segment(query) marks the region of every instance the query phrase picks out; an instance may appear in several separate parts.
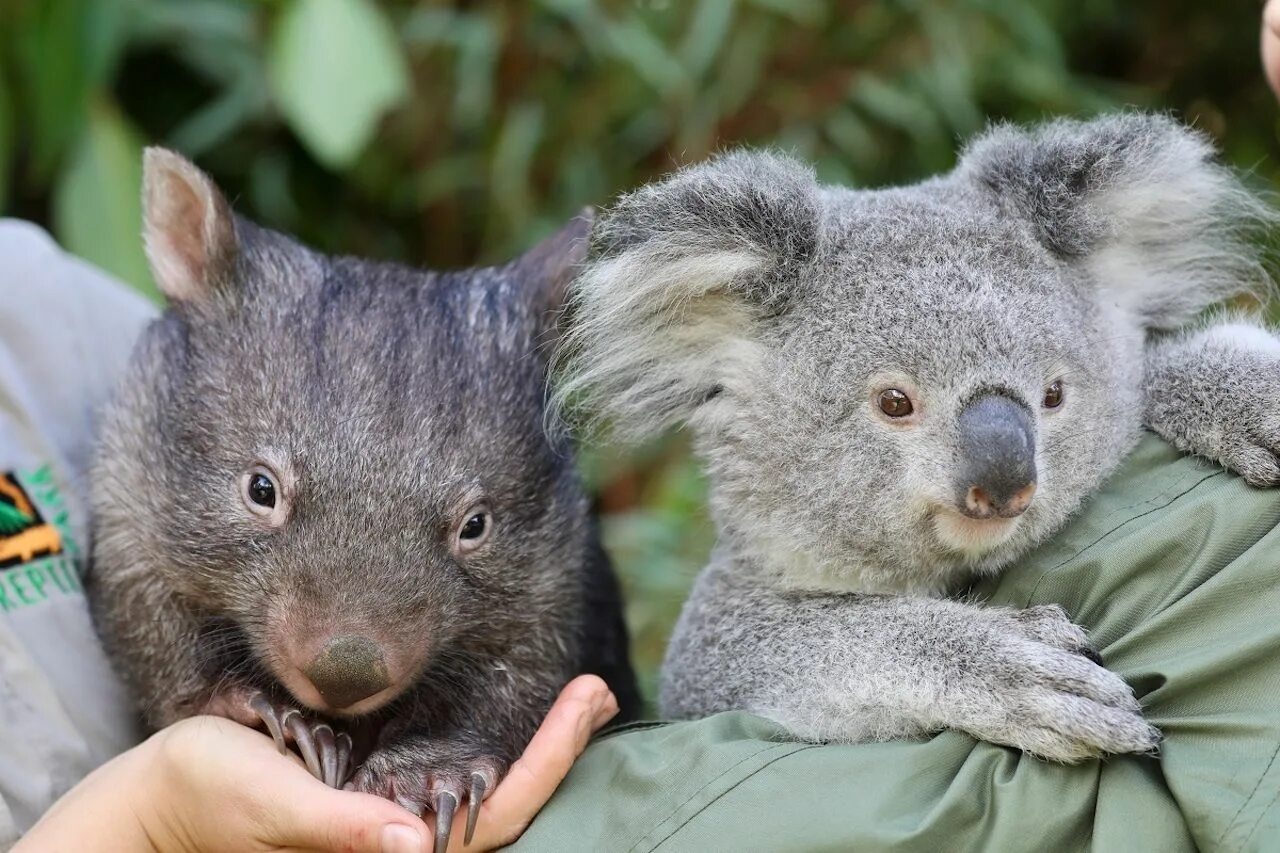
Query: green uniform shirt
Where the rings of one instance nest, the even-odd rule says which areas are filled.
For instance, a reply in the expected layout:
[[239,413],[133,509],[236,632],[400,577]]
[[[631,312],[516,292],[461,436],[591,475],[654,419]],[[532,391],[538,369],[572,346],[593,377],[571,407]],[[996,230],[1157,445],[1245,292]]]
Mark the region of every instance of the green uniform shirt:
[[1132,684],[1148,718],[1165,733],[1159,757],[1118,756],[1073,766],[1054,765],[953,731],[926,740],[852,745],[818,745],[788,741],[775,725],[745,713],[730,713],[695,722],[632,726],[593,743],[515,849],[520,851],[987,850],[1077,851],[1280,850],[1280,490],[1259,490],[1150,436],[1065,531],[978,593],[993,603],[1019,606],[1057,602],[1087,628],[1108,665]]

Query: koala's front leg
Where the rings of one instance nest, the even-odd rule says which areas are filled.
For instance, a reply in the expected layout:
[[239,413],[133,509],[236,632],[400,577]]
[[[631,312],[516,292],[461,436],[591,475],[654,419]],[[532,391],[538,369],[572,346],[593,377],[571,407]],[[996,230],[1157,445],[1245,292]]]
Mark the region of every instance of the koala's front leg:
[[1156,337],[1147,345],[1144,388],[1145,423],[1181,450],[1202,455],[1238,473],[1255,486],[1280,486],[1280,338],[1258,324],[1228,319],[1202,328]]
[[1082,632],[1056,605],[1019,610],[984,607],[943,599],[780,591],[762,577],[740,577],[739,566],[713,564],[700,578],[679,623],[663,670],[663,714],[689,718],[732,709],[748,710],[777,721],[801,738],[850,742],[920,736],[948,727],[1057,761],[1072,762],[1109,753],[1141,753],[1154,749],[1159,735],[1141,716],[1139,705],[1123,679],[1099,665]]

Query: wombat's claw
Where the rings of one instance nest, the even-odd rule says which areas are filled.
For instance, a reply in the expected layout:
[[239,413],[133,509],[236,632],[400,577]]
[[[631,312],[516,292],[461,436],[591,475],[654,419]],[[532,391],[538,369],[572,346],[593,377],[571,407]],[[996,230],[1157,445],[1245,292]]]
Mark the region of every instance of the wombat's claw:
[[473,773],[471,787],[468,799],[468,813],[465,831],[464,844],[469,845],[473,837],[481,805],[486,795],[489,785],[484,775],[480,773]]
[[[433,810],[436,814],[436,826],[435,853],[443,853],[447,848],[455,812],[462,797],[460,786],[446,783],[437,783],[436,792],[431,802]],[[464,844],[470,844],[473,838],[481,807],[490,787],[490,782],[483,772],[473,772],[471,776],[471,783],[467,798],[468,802]]]
[[338,788],[345,780],[349,768],[352,745],[351,737],[345,732],[334,733],[331,727],[326,724],[321,724],[314,727],[312,732],[319,755],[322,773],[321,780],[331,787]]
[[248,700],[248,706],[262,721],[275,742],[282,755],[288,754],[288,748],[283,726],[279,711],[265,693],[258,692]]
[[350,769],[352,741],[345,732],[336,734],[327,723],[310,724],[298,709],[278,706],[264,693],[260,692],[248,699],[248,706],[264,724],[282,754],[288,754],[290,740],[294,743],[308,770],[318,779],[331,787],[340,787]]
[[450,835],[454,813],[458,803],[458,798],[452,791],[442,790],[435,795],[432,806],[436,814],[436,827],[434,853],[446,853]]
[[506,764],[494,758],[456,755],[442,760],[446,766],[432,766],[435,762],[412,754],[374,753],[343,788],[382,796],[417,814],[430,810],[436,814],[435,851],[446,851],[457,811],[463,800],[467,800],[467,815],[464,841],[469,845],[474,836],[483,802],[492,792]]
[[290,709],[282,716],[285,727],[292,736],[300,754],[309,771],[318,779],[325,782],[316,743],[311,728],[303,718],[301,713],[295,709]]

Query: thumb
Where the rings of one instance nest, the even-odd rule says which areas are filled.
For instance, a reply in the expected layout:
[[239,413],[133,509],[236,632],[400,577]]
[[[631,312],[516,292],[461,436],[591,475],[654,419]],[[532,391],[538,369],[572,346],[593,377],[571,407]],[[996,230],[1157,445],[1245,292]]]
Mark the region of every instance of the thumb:
[[278,810],[274,841],[284,848],[340,853],[427,853],[430,835],[421,819],[399,806],[383,798],[358,792],[335,790],[307,776],[306,791],[281,797],[279,801],[291,803],[291,807]]

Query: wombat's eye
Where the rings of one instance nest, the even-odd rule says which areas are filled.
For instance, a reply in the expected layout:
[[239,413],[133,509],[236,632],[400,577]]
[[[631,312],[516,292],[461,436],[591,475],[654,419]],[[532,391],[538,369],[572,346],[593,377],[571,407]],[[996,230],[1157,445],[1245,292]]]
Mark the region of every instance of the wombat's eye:
[[461,522],[457,528],[454,547],[461,554],[468,554],[474,552],[486,542],[490,535],[493,524],[491,513],[487,505],[480,503],[472,506],[460,516]]
[[1056,409],[1063,403],[1063,384],[1060,379],[1050,384],[1046,389],[1043,401],[1043,407],[1050,409]]
[[253,504],[266,508],[273,508],[276,503],[274,482],[266,474],[256,473],[251,475],[248,485],[248,497]]
[[910,397],[900,389],[890,388],[880,392],[878,399],[878,406],[885,415],[891,418],[900,418],[905,417],[913,413],[914,409]]
[[262,516],[274,526],[283,523],[287,514],[284,497],[280,490],[279,479],[276,474],[264,466],[260,465],[252,468],[242,474],[240,481],[242,499],[247,509],[256,515]]

